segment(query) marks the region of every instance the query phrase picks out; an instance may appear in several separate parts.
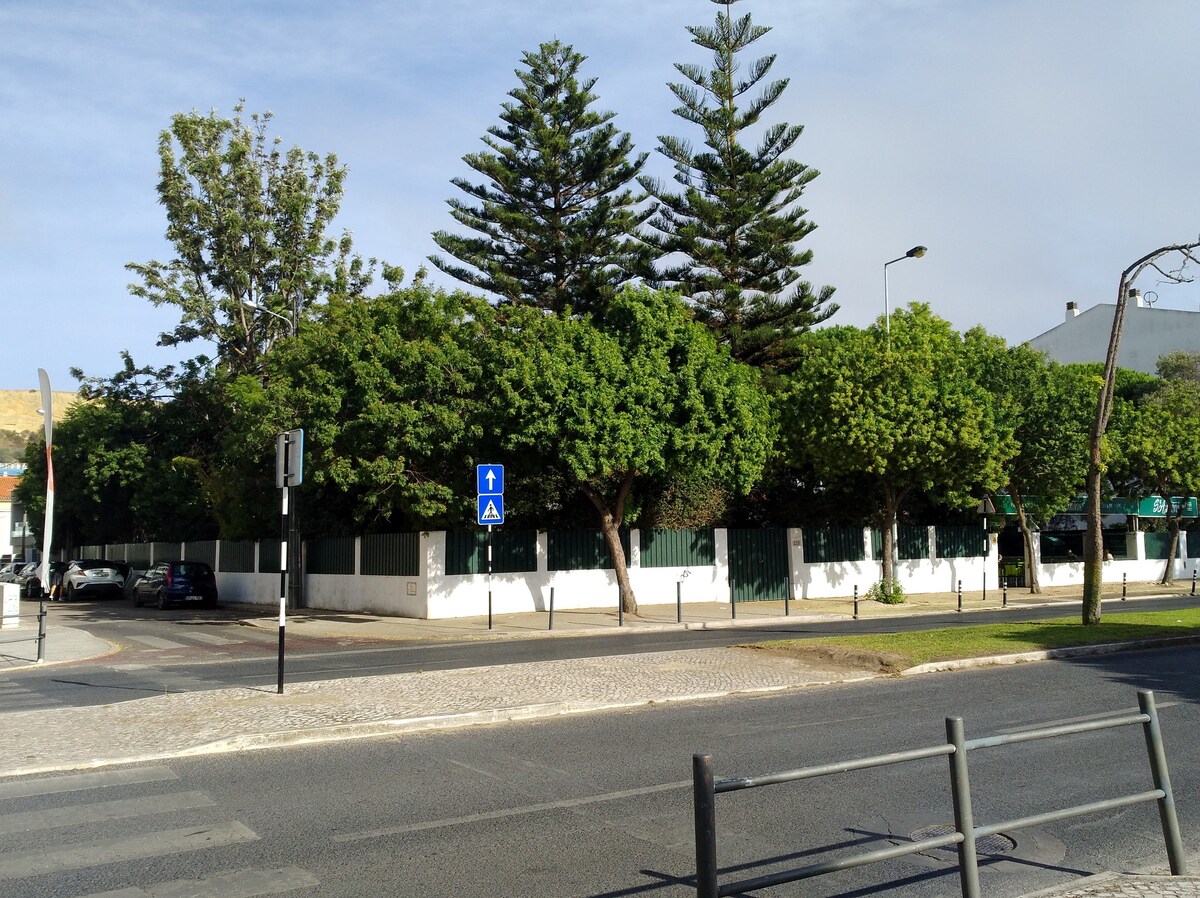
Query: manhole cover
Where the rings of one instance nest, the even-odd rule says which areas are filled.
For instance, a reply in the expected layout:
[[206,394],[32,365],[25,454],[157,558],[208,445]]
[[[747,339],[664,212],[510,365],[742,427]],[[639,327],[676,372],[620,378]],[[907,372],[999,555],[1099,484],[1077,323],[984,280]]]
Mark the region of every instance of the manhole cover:
[[[1009,853],[1015,849],[1016,845],[1014,840],[1002,834],[994,834],[981,837],[976,839],[976,850],[979,855],[992,855]],[[955,832],[955,827],[947,824],[937,824],[918,829],[909,833],[909,837],[914,843],[943,836],[949,835]],[[955,851],[958,846],[949,846],[936,850]]]

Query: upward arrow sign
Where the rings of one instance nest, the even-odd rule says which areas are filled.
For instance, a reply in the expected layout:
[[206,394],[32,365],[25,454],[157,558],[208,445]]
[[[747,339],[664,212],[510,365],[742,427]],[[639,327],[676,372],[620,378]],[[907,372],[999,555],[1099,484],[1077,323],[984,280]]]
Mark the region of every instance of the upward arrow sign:
[[494,471],[489,469],[486,474],[485,477],[488,483],[488,488],[489,492],[494,491],[494,487],[496,476]]

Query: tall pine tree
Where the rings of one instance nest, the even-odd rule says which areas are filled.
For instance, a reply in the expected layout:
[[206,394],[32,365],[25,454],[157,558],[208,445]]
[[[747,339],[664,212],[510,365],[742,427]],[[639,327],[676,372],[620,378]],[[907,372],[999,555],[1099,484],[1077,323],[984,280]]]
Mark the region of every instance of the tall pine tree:
[[579,313],[602,310],[616,286],[651,271],[652,250],[633,236],[651,211],[637,208],[641,200],[629,187],[644,166],[646,154],[634,155],[631,138],[611,124],[615,113],[592,110],[594,78],[579,80],[578,73],[585,57],[556,40],[522,55],[524,68],[516,71],[520,83],[502,106],[501,121],[482,138],[491,151],[465,155],[464,161],[487,180],[479,185],[458,177],[452,182],[471,199],[448,201],[455,219],[476,234],[468,237],[439,230],[432,238],[453,260],[431,255],[430,260],[449,275],[511,302],[537,306],[559,313],[568,307]]
[[787,370],[794,366],[798,336],[836,312],[831,286],[813,290],[798,270],[811,261],[812,253],[795,246],[815,228],[797,202],[817,171],[784,156],[798,140],[803,126],[783,124],[767,126],[756,149],[744,147],[742,137],[779,98],[789,82],[785,79],[766,82],[758,96],[744,99],[766,77],[775,60],[774,54],[757,59],[741,74],[737,56],[771,29],[753,25],[749,14],[734,20],[731,9],[736,0],[711,0],[722,7],[712,27],[688,26],[694,43],[713,52],[712,68],[676,63],[686,82],[668,84],[680,103],[674,114],[704,130],[704,148],[696,151],[687,140],[663,135],[658,150],[673,162],[681,194],[655,180],[643,177],[641,185],[659,201],[644,238],[660,253],[659,283],[671,284],[694,302],[697,316],[728,345],[735,359],[764,368]]

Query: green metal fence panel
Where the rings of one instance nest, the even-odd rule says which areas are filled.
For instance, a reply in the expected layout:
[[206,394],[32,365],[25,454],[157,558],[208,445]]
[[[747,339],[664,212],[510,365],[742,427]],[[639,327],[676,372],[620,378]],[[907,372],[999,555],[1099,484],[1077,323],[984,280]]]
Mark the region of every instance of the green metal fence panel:
[[153,555],[153,560],[155,564],[168,560],[176,560],[180,559],[181,551],[181,546],[179,542],[158,541],[151,543]]
[[679,530],[640,530],[640,566],[645,568],[711,566],[715,564],[715,538],[713,529],[683,529]]
[[345,537],[330,537],[308,541],[305,570],[309,574],[353,575],[355,571],[355,538],[351,536]]
[[420,571],[420,534],[415,532],[404,533],[372,534],[361,537],[361,546],[360,573],[364,575],[379,576],[418,576]]
[[125,548],[125,544],[113,544],[105,546],[104,558],[114,561],[126,561]]
[[[897,557],[902,560],[929,559],[929,552],[928,526],[920,525],[899,525],[897,529]],[[883,535],[880,529],[876,528],[871,530],[872,546],[872,560],[880,560],[883,555]]]
[[1200,530],[1186,531],[1186,549],[1188,558],[1200,558]]
[[[1084,557],[1084,545],[1085,531],[1079,530],[1067,531],[1041,531],[1038,535],[1041,545],[1041,563],[1054,563],[1081,562]],[[1128,559],[1127,531],[1122,530],[1109,530],[1101,532],[1105,551],[1115,559]]]
[[145,543],[134,543],[132,544],[125,544],[124,549],[126,562],[136,569],[148,569],[151,563],[151,544]]
[[862,528],[854,527],[828,527],[824,528],[804,528],[802,532],[802,541],[805,563],[851,562],[864,560],[865,553]]
[[[492,531],[492,569],[494,573],[512,573],[533,572],[537,570],[537,531],[504,529]],[[487,573],[487,533],[483,531],[459,531],[447,533],[446,573],[450,575],[469,575]]]
[[216,540],[211,540],[204,541],[186,542],[183,547],[183,555],[182,560],[204,562],[213,567],[216,565]]
[[[598,530],[580,529],[572,530],[549,531],[547,535],[548,547],[547,552],[548,570],[597,570],[612,569],[614,565],[602,532]],[[630,531],[622,529],[620,533],[620,538],[627,562],[630,554]]]
[[986,535],[981,526],[939,525],[935,527],[935,541],[938,558],[971,557],[981,557],[985,555]]
[[240,573],[253,573],[255,566],[255,542],[250,540],[240,541],[220,540],[220,568],[221,572]]
[[93,545],[91,546],[81,546],[77,548],[74,557],[81,559],[99,559],[104,558],[104,546]]
[[[1123,530],[1108,530],[1102,532],[1102,538],[1105,551],[1115,559],[1128,559],[1128,549],[1127,532]],[[1082,551],[1079,556],[1082,558]]]
[[281,540],[277,538],[267,538],[258,541],[259,553],[259,573],[281,573]]
[[[778,600],[787,598],[790,580],[789,552],[787,530],[780,528],[731,529],[727,532],[732,598],[734,602]],[[859,530],[861,554],[861,530]]]
[[1170,545],[1171,537],[1170,533],[1148,532],[1144,534],[1145,542],[1145,556],[1147,559],[1164,560],[1168,557],[1168,552]]

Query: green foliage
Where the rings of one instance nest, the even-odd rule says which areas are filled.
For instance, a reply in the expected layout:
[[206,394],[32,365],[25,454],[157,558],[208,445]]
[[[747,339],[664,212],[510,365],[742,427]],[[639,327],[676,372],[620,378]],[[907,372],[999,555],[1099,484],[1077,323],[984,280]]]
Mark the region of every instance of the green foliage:
[[556,39],[522,55],[523,68],[516,71],[521,84],[510,92],[511,102],[503,103],[502,125],[490,127],[483,141],[492,152],[470,153],[463,160],[486,180],[478,185],[458,177],[452,182],[471,199],[449,201],[454,219],[477,235],[463,236],[440,231],[432,235],[438,246],[464,265],[435,256],[429,258],[439,268],[458,279],[514,303],[533,305],[556,312],[600,310],[616,287],[635,276],[650,272],[648,249],[630,237],[649,213],[635,210],[638,199],[627,187],[645,163],[645,155],[634,156],[630,137],[613,126],[614,113],[593,111],[595,79],[579,79],[578,74],[585,57]]
[[[160,337],[160,345],[184,344],[200,339],[216,342],[219,360],[234,373],[256,371],[262,354],[290,329],[288,321],[329,295],[361,293],[370,279],[370,267],[352,254],[349,234],[335,240],[325,235],[342,199],[345,170],[331,153],[323,158],[296,147],[283,152],[280,140],[266,137],[271,113],[253,114],[249,123],[242,120],[243,105],[238,104],[233,119],[195,112],[175,115],[159,142],[160,169],[159,200],[167,212],[167,239],[175,253],[174,259],[125,266],[139,278],[129,290],[156,305],[175,305],[181,312],[180,324]],[[259,305],[275,314],[254,312],[243,304]]]
[[[55,543],[76,545],[101,544],[112,542],[212,538],[218,531],[201,484],[192,468],[179,460],[192,456],[210,441],[219,404],[208,387],[196,383],[171,402],[118,400],[107,396],[75,405],[55,428],[53,451],[55,478]],[[28,472],[18,489],[40,535],[44,518],[46,469],[43,440],[25,454]]]
[[420,282],[371,299],[332,299],[292,345],[280,349],[268,360],[269,382],[265,389],[252,378],[241,378],[230,392],[238,411],[239,431],[253,435],[228,448],[231,455],[252,459],[258,446],[270,447],[273,430],[301,426],[305,429],[306,472],[304,518],[309,528],[322,532],[457,525],[466,522],[474,486],[470,478],[480,435],[480,394],[483,388],[481,330],[493,312],[482,300],[432,290]]
[[879,323],[866,330],[849,327],[826,328],[806,335],[804,353],[781,401],[780,419],[785,428],[783,447],[800,471],[807,471],[837,489],[849,483],[874,512],[874,523],[885,531],[884,579],[891,578],[891,531],[898,514],[912,495],[925,492],[948,506],[967,507],[977,502],[980,490],[1001,486],[1009,459],[1015,451],[1011,421],[998,414],[993,396],[981,381],[987,361],[981,356],[998,351],[1003,344],[977,331],[961,336],[923,305],[915,304],[891,317],[890,350]]
[[890,578],[873,583],[866,593],[865,599],[891,605],[905,604],[905,596],[901,585],[898,579]]
[[[548,316],[535,309],[511,307],[498,310],[482,344],[491,378],[487,431],[495,436],[516,472],[552,471],[584,493],[596,509],[611,548],[618,545],[616,534],[626,519],[627,503],[637,481],[719,483],[731,492],[746,493],[762,471],[774,432],[770,408],[754,371],[734,362],[692,318],[678,297],[639,287],[618,292],[601,321]],[[627,611],[637,609],[618,548],[617,573]]]
[[749,14],[734,20],[730,9],[736,0],[713,0],[723,7],[712,27],[688,26],[693,42],[713,54],[712,68],[680,63],[675,66],[685,81],[668,85],[680,103],[674,114],[703,130],[704,148],[696,151],[687,140],[663,135],[658,150],[674,164],[679,194],[653,179],[642,178],[642,186],[659,201],[645,238],[666,260],[659,280],[671,284],[696,304],[696,317],[714,331],[737,360],[760,367],[790,370],[799,351],[798,335],[830,317],[838,307],[830,303],[834,289],[825,286],[815,293],[799,271],[812,260],[812,252],[795,246],[815,228],[798,204],[804,189],[819,173],[786,155],[799,138],[803,127],[783,123],[767,126],[759,144],[751,150],[741,138],[782,95],[788,80],[767,81],[758,97],[743,99],[768,75],[776,56],[765,56],[742,68],[737,56],[771,29],[753,25]]

